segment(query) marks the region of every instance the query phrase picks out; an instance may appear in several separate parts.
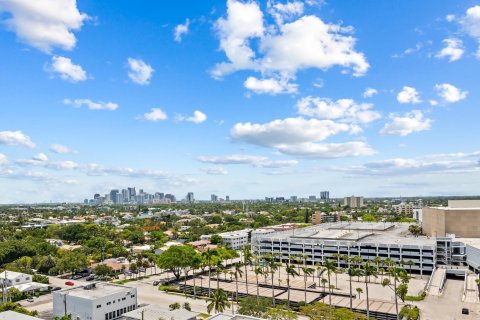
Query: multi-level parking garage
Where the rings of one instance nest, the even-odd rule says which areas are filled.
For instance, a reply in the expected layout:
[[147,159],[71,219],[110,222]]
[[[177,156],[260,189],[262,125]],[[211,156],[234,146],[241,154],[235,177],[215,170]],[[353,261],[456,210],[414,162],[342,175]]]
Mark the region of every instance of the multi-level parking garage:
[[[410,262],[404,267],[414,272],[425,274],[433,273],[436,263],[436,239],[422,236],[414,237],[408,230],[409,224],[401,223],[387,223],[339,222],[337,223],[327,223],[304,228],[285,231],[255,230],[252,234],[252,251],[259,255],[270,254],[279,260],[286,261],[290,259],[293,263],[296,257],[301,257],[309,264],[314,265],[319,262],[323,262],[327,259],[337,260],[340,267],[348,267],[353,257],[358,256],[365,260],[372,260],[378,257],[382,259],[390,258],[397,263],[404,262]],[[344,259],[346,255],[350,259]]]

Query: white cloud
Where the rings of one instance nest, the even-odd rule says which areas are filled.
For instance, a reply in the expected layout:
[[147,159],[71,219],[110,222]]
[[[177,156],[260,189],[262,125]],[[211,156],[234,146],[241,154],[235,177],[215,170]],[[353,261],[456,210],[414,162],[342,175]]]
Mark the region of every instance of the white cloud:
[[53,73],[57,73],[61,79],[72,82],[76,82],[83,81],[87,80],[87,74],[85,70],[79,65],[72,63],[71,59],[59,56],[52,57],[52,63],[47,70]]
[[35,156],[28,160],[22,160],[22,159],[15,161],[15,164],[22,166],[37,166],[46,168],[54,170],[73,170],[79,168],[79,164],[76,163],[72,161],[49,161],[47,157],[47,159],[43,158],[39,158]]
[[44,153],[39,153],[35,155],[31,158],[34,160],[39,161],[44,161],[44,162],[49,160],[47,155]]
[[128,75],[131,80],[135,83],[141,85],[147,85],[149,84],[154,71],[154,70],[151,66],[140,59],[128,58],[128,63],[129,71]]
[[399,175],[417,175],[423,173],[455,173],[476,172],[480,172],[480,166],[478,160],[463,159],[457,160],[443,160],[433,155],[428,155],[420,158],[397,158],[370,162],[362,165],[346,167],[334,167],[333,170],[339,171],[356,175],[371,175],[376,176]]
[[5,154],[0,153],[0,166],[7,165],[9,162],[7,156],[3,155]]
[[52,146],[51,144],[50,150],[55,153],[62,154],[71,153],[72,151],[71,149],[66,146],[59,144],[53,144]]
[[405,56],[410,55],[414,53],[419,52],[423,47],[424,46],[422,42],[417,42],[419,43],[416,43],[415,47],[405,49],[402,53],[398,54],[395,54],[391,57],[396,58],[401,58]]
[[216,167],[212,168],[208,168],[202,169],[206,174],[213,175],[227,175],[228,173],[229,172],[225,169],[221,167]]
[[451,22],[455,20],[456,19],[455,15],[451,14],[449,14],[445,16],[445,19],[447,22]]
[[404,86],[401,92],[398,93],[397,97],[397,101],[400,103],[405,104],[409,103],[416,104],[422,102],[420,98],[419,92],[417,92],[415,88],[407,86]]
[[299,114],[314,117],[328,119],[340,119],[343,121],[348,122],[369,123],[381,118],[380,114],[372,109],[373,105],[365,103],[357,103],[351,99],[340,99],[335,101],[325,98],[312,97],[310,96],[301,99],[297,102],[296,107]]
[[177,42],[181,42],[184,35],[188,34],[189,30],[190,20],[188,19],[187,18],[185,22],[186,23],[177,25],[174,30],[174,40]]
[[480,6],[478,5],[467,9],[466,14],[462,17],[460,19],[460,23],[467,34],[474,38],[479,39],[480,37]]
[[11,15],[3,21],[17,36],[21,41],[45,52],[50,52],[54,47],[66,50],[72,50],[76,43],[76,38],[73,32],[80,30],[84,22],[88,17],[85,13],[80,13],[77,7],[76,0],[44,0],[40,1],[22,0],[4,0],[0,2],[0,12],[7,12]]
[[431,126],[432,120],[424,117],[423,113],[419,110],[412,110],[411,112],[407,112],[402,116],[395,114],[390,114],[390,122],[386,124],[380,132],[381,135],[395,135],[406,136],[412,133],[422,131],[429,130]]
[[0,131],[0,144],[12,146],[22,146],[33,149],[37,146],[32,142],[30,138],[20,131]]
[[[230,73],[240,70],[251,70],[277,77],[294,78],[297,71],[309,68],[315,68],[326,70],[334,66],[339,66],[353,70],[355,76],[360,76],[365,74],[369,66],[363,54],[354,50],[356,39],[351,36],[352,28],[333,24],[326,24],[319,18],[315,16],[304,16],[292,22],[281,24],[277,18],[278,25],[264,26],[263,13],[255,1],[244,2],[233,0],[227,0],[227,17],[218,19],[215,27],[220,37],[220,47],[226,54],[228,61],[216,65],[211,73],[214,78],[220,78]],[[297,5],[290,5],[285,6],[278,6],[273,10],[278,13],[282,10],[282,18],[288,12],[292,17],[301,13]],[[249,43],[253,40],[258,40],[258,50],[254,50]],[[271,4],[270,11],[274,9]]]
[[207,115],[202,112],[198,110],[195,110],[192,116],[188,117],[179,114],[176,116],[176,120],[179,121],[183,121],[192,122],[198,124],[199,124],[207,120]]
[[258,94],[270,94],[274,95],[284,93],[296,93],[298,90],[298,85],[296,84],[289,83],[287,79],[277,79],[273,78],[259,79],[255,78],[257,77],[249,76],[244,83],[244,87]]
[[348,131],[350,128],[349,124],[339,123],[329,120],[324,120],[296,118],[288,118],[281,120],[275,120],[264,124],[238,123],[231,129],[231,135],[235,140],[268,147],[277,147],[281,145],[292,144],[314,141],[321,141],[331,136],[339,133]]
[[449,38],[451,39],[444,39],[442,42],[444,43],[445,47],[439,52],[436,55],[437,58],[449,58],[450,63],[451,62],[459,60],[462,56],[464,52],[463,48],[463,44],[461,40],[459,39],[453,38]]
[[376,89],[372,88],[368,88],[364,91],[363,96],[364,98],[368,98],[373,97],[373,96],[378,94],[378,91]]
[[305,157],[329,159],[334,158],[352,157],[369,156],[377,153],[366,143],[361,141],[351,141],[353,142],[339,143],[317,143],[309,142],[287,145],[280,145],[276,148],[281,152],[285,154]]
[[454,103],[464,99],[467,97],[468,93],[467,91],[462,91],[458,88],[450,84],[446,83],[441,83],[443,84],[437,84],[436,83],[435,88],[439,97],[440,97],[447,103]]
[[237,123],[231,130],[231,135],[234,140],[269,148],[273,148],[284,154],[306,157],[319,158],[333,158],[371,155],[376,152],[364,142],[330,143],[324,144],[319,142],[339,133],[351,131],[354,126],[344,123],[339,123],[329,120],[308,119],[300,118],[288,118],[281,120],[275,120],[265,124]]
[[144,115],[140,117],[143,119],[149,121],[155,122],[160,121],[167,120],[167,114],[159,108],[152,108],[150,112],[143,114]]
[[302,14],[303,14],[304,10],[304,3],[300,1],[295,1],[283,3],[279,3],[273,0],[269,0],[267,3],[267,9],[268,13],[272,15],[276,21],[277,25],[282,25],[285,21],[289,21],[297,17]]
[[64,99],[64,104],[74,106],[75,108],[79,108],[83,106],[84,106],[91,110],[106,110],[113,111],[119,108],[119,105],[115,103],[109,102],[103,102],[101,101],[95,102],[89,99],[76,99],[72,100],[68,99]]
[[204,163],[218,164],[229,165],[236,165],[241,164],[250,165],[257,168],[283,168],[293,166],[299,163],[297,160],[271,160],[268,158],[263,156],[247,155],[230,155],[228,156],[201,156],[197,157],[197,160]]
[[431,99],[430,101],[429,99],[429,104],[432,106],[437,106],[438,105],[438,101],[433,99]]

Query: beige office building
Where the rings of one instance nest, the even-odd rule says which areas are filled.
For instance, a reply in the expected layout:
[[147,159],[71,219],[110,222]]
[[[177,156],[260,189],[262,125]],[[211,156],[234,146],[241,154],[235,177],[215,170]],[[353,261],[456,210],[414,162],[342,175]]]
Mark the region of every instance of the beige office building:
[[480,200],[449,200],[448,207],[424,207],[422,213],[422,227],[423,231],[427,236],[438,237],[444,237],[448,234],[453,234],[457,237],[470,238],[480,238]]

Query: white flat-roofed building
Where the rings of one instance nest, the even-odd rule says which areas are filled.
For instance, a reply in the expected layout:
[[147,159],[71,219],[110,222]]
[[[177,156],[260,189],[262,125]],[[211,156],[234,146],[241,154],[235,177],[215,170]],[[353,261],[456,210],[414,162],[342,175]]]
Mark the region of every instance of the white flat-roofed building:
[[[336,223],[325,223],[309,227],[269,233],[253,232],[251,242],[253,255],[273,254],[284,262],[297,256],[301,255],[306,257],[306,263],[313,266],[317,263],[330,259],[338,262],[339,267],[348,267],[350,262],[343,260],[342,256],[346,255],[350,257],[359,256],[364,260],[372,260],[377,256],[383,259],[390,258],[398,262],[402,260],[414,262],[411,266],[405,268],[423,274],[429,274],[434,270],[436,263],[436,239],[423,236],[415,237],[408,232],[409,223],[394,223],[338,222]],[[336,259],[336,254],[340,255],[340,260]]]
[[5,271],[0,273],[0,283],[4,283],[5,281],[5,287],[9,287],[17,285],[30,283],[34,280],[32,280],[32,275],[28,274],[10,271]]
[[219,235],[223,240],[224,245],[230,246],[231,249],[237,250],[241,249],[247,245],[249,237],[249,232],[252,230],[246,229],[245,230],[241,230],[237,231],[221,233]]
[[169,310],[168,308],[157,305],[146,305],[148,306],[141,307],[133,311],[128,312],[124,314],[122,320],[157,320],[161,319],[176,320],[197,320],[198,313],[190,311],[183,309],[173,310]]
[[53,315],[60,317],[66,315],[70,315],[71,319],[80,320],[105,320],[120,319],[122,315],[133,310],[137,309],[137,289],[125,286],[100,282],[77,287],[69,288],[53,292]]

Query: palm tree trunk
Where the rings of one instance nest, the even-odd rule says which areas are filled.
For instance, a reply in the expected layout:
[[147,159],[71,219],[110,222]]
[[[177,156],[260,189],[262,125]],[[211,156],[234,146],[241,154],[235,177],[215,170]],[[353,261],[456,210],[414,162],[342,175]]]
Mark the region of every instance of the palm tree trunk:
[[257,300],[258,302],[259,294],[259,285],[258,274],[256,274],[256,282],[257,292],[256,297],[257,295]]
[[195,268],[193,271],[193,290],[194,298],[196,298],[196,285]]
[[289,275],[287,272],[287,293],[288,291],[287,296],[287,306],[290,307],[290,284]]
[[331,282],[330,275],[328,272],[328,277],[329,293],[329,304],[331,307],[331,292],[332,294],[331,289]]
[[353,301],[352,292],[352,278],[353,277],[349,276],[349,280],[350,294],[350,310],[354,311],[353,310],[353,306],[352,299]]
[[[238,278],[239,277],[235,276],[236,284],[236,295],[235,299],[238,304]],[[233,306],[232,307],[232,312],[233,310]],[[231,304],[233,305],[233,303]]]
[[272,294],[272,301],[273,307],[275,307],[275,303],[274,290],[274,272],[270,273],[272,274],[271,280]]
[[247,268],[247,264],[245,263],[245,277],[246,291],[247,297],[248,295],[248,277]]
[[208,296],[210,299],[211,295],[211,265],[209,265],[208,276]]
[[367,310],[367,319],[370,319],[369,308],[369,295],[368,286],[367,277],[365,277],[366,294],[366,298]]
[[394,290],[395,302],[396,312],[397,320],[401,320],[400,319],[398,308],[398,298],[396,290],[397,290],[397,285],[396,274],[394,277]]
[[307,304],[307,282],[306,275],[304,275],[304,297],[305,307]]

